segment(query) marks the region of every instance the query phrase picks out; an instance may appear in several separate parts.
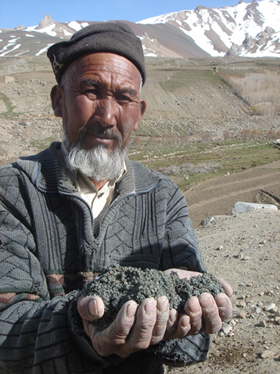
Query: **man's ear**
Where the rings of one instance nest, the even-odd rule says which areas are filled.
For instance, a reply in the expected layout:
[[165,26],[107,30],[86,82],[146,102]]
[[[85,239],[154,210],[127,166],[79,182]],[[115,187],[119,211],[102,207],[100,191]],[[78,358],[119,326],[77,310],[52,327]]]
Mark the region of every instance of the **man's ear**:
[[143,99],[140,104],[141,108],[141,120],[146,110],[146,103]]
[[62,112],[61,99],[64,91],[63,87],[59,85],[56,85],[52,88],[50,97],[51,95],[52,106],[54,113],[55,116],[58,117],[62,117]]
[[136,131],[138,128],[138,126],[146,110],[146,103],[143,99],[140,104],[140,113],[139,118],[137,122],[134,126],[133,130]]

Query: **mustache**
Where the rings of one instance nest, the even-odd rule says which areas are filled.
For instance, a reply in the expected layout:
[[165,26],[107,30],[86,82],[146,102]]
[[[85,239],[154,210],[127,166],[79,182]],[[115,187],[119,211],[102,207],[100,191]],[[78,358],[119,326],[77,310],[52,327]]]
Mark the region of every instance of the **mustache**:
[[84,137],[88,134],[95,135],[99,135],[105,138],[108,138],[116,140],[118,146],[122,146],[122,136],[119,132],[112,128],[107,128],[102,126],[98,124],[91,124],[85,126],[80,133],[80,141],[82,144]]

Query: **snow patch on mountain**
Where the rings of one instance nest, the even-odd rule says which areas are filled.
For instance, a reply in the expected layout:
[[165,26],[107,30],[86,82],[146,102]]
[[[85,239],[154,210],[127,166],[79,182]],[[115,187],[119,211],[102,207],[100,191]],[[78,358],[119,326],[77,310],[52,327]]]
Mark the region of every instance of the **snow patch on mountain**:
[[80,25],[78,22],[74,21],[71,22],[70,23],[69,21],[68,26],[76,31],[78,31],[82,29],[81,23]]

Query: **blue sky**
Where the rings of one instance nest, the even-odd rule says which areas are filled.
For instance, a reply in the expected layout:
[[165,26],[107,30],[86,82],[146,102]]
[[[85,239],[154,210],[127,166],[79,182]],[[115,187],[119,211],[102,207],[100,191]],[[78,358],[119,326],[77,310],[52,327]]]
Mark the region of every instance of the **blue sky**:
[[195,9],[198,5],[203,5],[209,8],[236,5],[239,0],[195,0],[191,1],[187,0],[0,0],[0,28],[14,28],[21,24],[25,26],[34,26],[38,24],[45,15],[49,14],[56,22],[67,22],[75,20],[92,21],[125,20],[136,22],[148,18],[175,11]]

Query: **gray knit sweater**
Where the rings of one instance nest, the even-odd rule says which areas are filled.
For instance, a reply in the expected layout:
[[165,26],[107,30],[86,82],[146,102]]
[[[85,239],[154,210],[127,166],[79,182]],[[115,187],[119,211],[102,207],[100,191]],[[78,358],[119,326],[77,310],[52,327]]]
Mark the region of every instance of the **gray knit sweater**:
[[169,351],[158,355],[149,349],[124,360],[116,356],[100,357],[92,348],[88,339],[80,328],[81,322],[76,312],[76,300],[84,282],[93,277],[95,272],[115,264],[145,268],[165,269],[185,266],[196,271],[205,271],[195,234],[191,226],[185,201],[175,184],[163,175],[146,169],[143,165],[126,160],[127,172],[117,184],[115,198],[102,217],[98,238],[94,236],[94,219],[90,208],[78,194],[75,185],[75,175],[65,168],[60,152],[61,143],[55,142],[47,149],[37,155],[19,159],[16,163],[2,167],[0,171],[0,323],[0,374],[29,373],[37,374],[96,373],[116,373],[118,367],[121,372],[132,372],[136,374],[140,363],[160,360],[173,364],[186,364],[205,359],[209,343],[208,336],[203,334],[174,342]]

